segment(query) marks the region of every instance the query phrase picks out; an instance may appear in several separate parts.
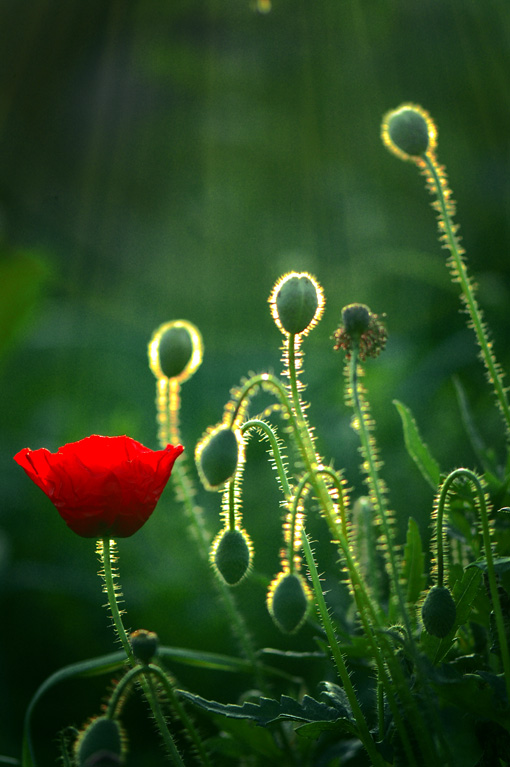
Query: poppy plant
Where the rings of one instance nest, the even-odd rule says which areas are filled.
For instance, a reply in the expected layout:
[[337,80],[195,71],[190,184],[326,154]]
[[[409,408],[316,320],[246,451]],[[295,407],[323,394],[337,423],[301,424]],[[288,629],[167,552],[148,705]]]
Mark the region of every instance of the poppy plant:
[[170,476],[175,461],[184,449],[181,445],[175,446],[169,445],[163,450],[152,450],[126,436],[110,437],[93,435],[76,442],[67,444],[54,453],[44,448],[36,450],[25,448],[15,455],[14,459],[42,491],[47,495],[72,531],[83,537],[107,538],[128,537],[134,534],[150,517]]

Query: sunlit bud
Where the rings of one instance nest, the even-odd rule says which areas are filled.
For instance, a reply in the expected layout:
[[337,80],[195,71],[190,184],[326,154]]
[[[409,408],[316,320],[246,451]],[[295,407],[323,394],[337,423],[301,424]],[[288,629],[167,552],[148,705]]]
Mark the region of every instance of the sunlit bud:
[[223,425],[206,434],[198,444],[196,448],[195,455],[198,470],[204,486],[208,489],[216,489],[232,478],[236,471],[239,455],[239,446],[238,437],[235,431],[228,427]]
[[157,633],[141,629],[131,633],[130,637],[130,641],[133,652],[137,660],[144,664],[149,664],[156,653],[159,646],[159,639]]
[[158,379],[162,377],[170,379],[176,379],[181,382],[187,380],[201,364],[203,353],[203,345],[201,335],[197,328],[188,321],[176,320],[161,325],[155,332],[149,345],[149,359],[151,370]]
[[216,537],[211,550],[211,561],[221,576],[228,585],[234,586],[240,583],[248,572],[251,564],[253,550],[251,542],[248,536],[244,530],[236,529],[225,529]]
[[418,105],[410,104],[402,104],[400,107],[387,113],[383,119],[381,135],[385,146],[392,152],[402,159],[409,160],[417,160],[427,152],[434,152],[437,144],[437,130],[429,114]]
[[75,755],[77,767],[111,767],[124,764],[124,757],[126,753],[125,738],[119,723],[115,720],[105,716],[101,716],[92,720],[80,734],[75,745]]
[[290,335],[295,335],[309,332],[318,322],[322,315],[325,301],[322,289],[313,277],[306,273],[298,273],[292,272],[282,277],[275,285],[269,299],[273,319],[281,331]]
[[290,634],[297,632],[306,619],[311,599],[310,590],[299,573],[281,572],[273,581],[268,590],[267,605],[272,618],[277,626],[282,632]]
[[456,615],[456,606],[449,589],[443,586],[433,586],[430,590],[422,606],[422,618],[424,626],[428,633],[439,638],[443,638],[447,636],[455,625]]

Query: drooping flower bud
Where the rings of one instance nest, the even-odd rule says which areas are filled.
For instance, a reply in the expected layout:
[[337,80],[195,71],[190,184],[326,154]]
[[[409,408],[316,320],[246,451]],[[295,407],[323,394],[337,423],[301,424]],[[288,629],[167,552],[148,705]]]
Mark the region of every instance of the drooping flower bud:
[[226,583],[231,586],[238,585],[244,578],[250,569],[253,551],[251,542],[245,530],[237,529],[225,529],[220,532],[214,541],[211,550],[211,560],[215,568]]
[[201,334],[193,324],[184,320],[175,320],[161,325],[154,333],[149,345],[149,362],[152,371],[157,378],[177,379],[180,383],[190,378],[202,362],[203,350],[203,344]]
[[75,757],[77,767],[112,767],[124,764],[124,759],[126,752],[125,736],[118,721],[106,716],[99,716],[91,721],[80,734],[75,744]]
[[423,604],[421,613],[424,626],[428,633],[439,638],[443,638],[447,636],[455,625],[456,615],[456,606],[450,591],[447,587],[441,586],[433,586],[430,590]]
[[156,653],[159,646],[159,639],[156,633],[142,629],[134,631],[130,635],[130,641],[133,652],[137,660],[144,664],[149,664]]
[[292,272],[282,277],[275,285],[269,299],[273,319],[280,330],[287,335],[306,334],[317,324],[322,315],[325,301],[322,289],[315,279],[307,273],[300,273]]
[[206,489],[213,490],[218,488],[233,477],[237,467],[239,456],[240,446],[236,432],[223,424],[207,433],[197,445],[195,455],[198,470],[203,483]]
[[385,114],[383,120],[381,133],[384,145],[393,153],[404,160],[418,160],[428,152],[434,153],[437,143],[437,129],[429,114],[418,105],[407,103]]
[[297,632],[305,622],[311,600],[310,590],[299,573],[281,572],[271,583],[268,591],[267,604],[270,614],[278,628],[283,632],[289,634]]

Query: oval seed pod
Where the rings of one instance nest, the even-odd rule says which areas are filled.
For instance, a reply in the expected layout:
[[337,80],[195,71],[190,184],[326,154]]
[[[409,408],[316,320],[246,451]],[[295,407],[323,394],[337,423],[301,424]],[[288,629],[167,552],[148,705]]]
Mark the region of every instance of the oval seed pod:
[[174,320],[160,326],[154,333],[149,345],[149,359],[151,370],[157,378],[176,379],[181,382],[187,380],[201,364],[203,355],[203,344],[201,334],[193,324],[184,320]]
[[456,613],[456,606],[450,591],[447,587],[441,586],[433,586],[430,590],[423,604],[421,613],[424,626],[428,633],[439,638],[443,638],[447,636],[455,625]]
[[307,273],[300,273],[292,272],[281,278],[276,284],[269,299],[273,318],[281,331],[291,336],[310,331],[321,318],[324,304],[324,297],[322,289],[313,277]]
[[206,435],[198,444],[196,450],[196,461],[199,474],[206,489],[216,489],[232,478],[236,471],[239,455],[239,446],[237,434],[229,427],[222,425]]
[[237,529],[223,529],[216,538],[211,549],[211,560],[215,568],[226,583],[231,586],[238,585],[244,578],[250,569],[253,550],[251,542],[245,531]]
[[384,116],[382,126],[382,139],[387,148],[402,159],[409,160],[417,160],[428,152],[434,152],[437,144],[437,130],[429,114],[419,106],[414,104],[403,104],[398,108],[389,112]]
[[270,614],[278,628],[285,633],[291,634],[297,632],[306,620],[311,598],[309,589],[300,574],[285,572],[281,572],[273,581],[269,588],[267,603]]
[[118,722],[106,716],[99,716],[91,721],[80,734],[75,745],[75,755],[77,767],[90,767],[97,764],[112,765],[123,765],[126,751],[124,734]]

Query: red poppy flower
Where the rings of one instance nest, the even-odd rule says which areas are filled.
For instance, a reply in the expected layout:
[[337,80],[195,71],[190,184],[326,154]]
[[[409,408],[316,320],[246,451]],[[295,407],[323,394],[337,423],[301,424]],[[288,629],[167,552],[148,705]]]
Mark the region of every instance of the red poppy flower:
[[153,511],[170,476],[175,460],[183,452],[183,447],[169,445],[163,450],[153,451],[127,436],[109,437],[93,435],[76,442],[64,445],[54,454],[44,448],[36,450],[25,448],[14,456],[15,460],[54,504],[62,518],[74,532],[83,537],[110,538],[131,536],[145,523]]

